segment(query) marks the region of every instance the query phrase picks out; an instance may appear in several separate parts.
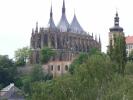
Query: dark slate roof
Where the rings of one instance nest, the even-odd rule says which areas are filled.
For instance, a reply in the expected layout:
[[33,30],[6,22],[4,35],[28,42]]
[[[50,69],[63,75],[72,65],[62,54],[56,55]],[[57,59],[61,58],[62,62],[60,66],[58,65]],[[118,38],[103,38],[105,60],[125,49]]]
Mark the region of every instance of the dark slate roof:
[[75,14],[74,13],[74,17],[70,26],[70,32],[79,33],[83,33],[84,31],[80,24],[79,23],[77,19]]
[[114,31],[113,32],[115,31],[118,32],[123,32],[123,28],[119,26],[119,19],[118,12],[116,12],[116,14],[114,18],[114,25],[111,29],[110,27],[110,32]]
[[111,28],[110,29],[111,33],[113,31],[123,32],[123,28],[119,26],[115,26]]
[[56,30],[56,28],[53,18],[52,5],[51,8],[50,17],[47,27],[48,28],[52,30]]
[[57,27],[59,30],[59,31],[63,32],[67,32],[69,29],[69,25],[68,21],[66,17],[65,10],[65,1],[63,0],[62,13],[62,14],[59,24],[58,23]]
[[69,28],[69,24],[65,14],[66,13],[62,14],[62,16],[59,23],[57,27],[61,32],[67,32]]
[[50,17],[47,27],[48,28],[53,30],[57,29],[56,28],[53,18]]

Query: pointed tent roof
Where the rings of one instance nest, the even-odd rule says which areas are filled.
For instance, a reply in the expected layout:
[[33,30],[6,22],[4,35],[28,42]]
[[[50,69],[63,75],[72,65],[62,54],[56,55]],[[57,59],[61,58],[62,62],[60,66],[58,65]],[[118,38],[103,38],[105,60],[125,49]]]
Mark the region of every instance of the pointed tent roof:
[[79,23],[75,14],[74,15],[72,22],[70,26],[70,31],[72,32],[79,33],[83,33],[84,31],[80,24]]
[[69,27],[69,25],[68,21],[66,17],[65,10],[65,1],[63,0],[62,14],[60,21],[57,27],[61,32],[67,32]]
[[52,30],[56,30],[56,28],[53,18],[52,5],[51,3],[51,6],[50,17],[47,28],[48,28]]

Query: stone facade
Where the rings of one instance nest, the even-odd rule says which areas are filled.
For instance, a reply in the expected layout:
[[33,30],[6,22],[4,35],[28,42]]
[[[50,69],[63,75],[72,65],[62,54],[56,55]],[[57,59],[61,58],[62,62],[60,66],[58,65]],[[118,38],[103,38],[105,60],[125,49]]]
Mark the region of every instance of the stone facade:
[[33,28],[32,33],[31,40],[30,44],[32,51],[31,63],[39,63],[40,53],[41,48],[44,48],[45,46],[51,48],[56,52],[56,56],[52,57],[48,64],[44,65],[43,68],[54,75],[54,76],[66,73],[68,70],[71,63],[76,56],[81,52],[89,52],[91,48],[96,48],[100,50],[101,50],[101,43],[100,38],[99,36],[99,40],[93,38],[93,35],[91,35],[84,31],[80,25],[77,19],[75,13],[73,20],[71,24],[69,24],[66,18],[65,11],[65,1],[63,1],[62,14],[61,19],[58,25],[56,27],[53,20],[53,16],[52,7],[51,5],[50,17],[48,25],[48,27],[38,29],[38,23],[36,23],[36,25],[35,32]]

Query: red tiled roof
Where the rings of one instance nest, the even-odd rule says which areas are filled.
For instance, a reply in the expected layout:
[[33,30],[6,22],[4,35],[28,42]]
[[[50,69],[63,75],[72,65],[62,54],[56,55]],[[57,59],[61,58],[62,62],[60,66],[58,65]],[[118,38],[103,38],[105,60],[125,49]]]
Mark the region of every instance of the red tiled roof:
[[126,44],[130,44],[133,43],[133,36],[127,36],[126,39]]

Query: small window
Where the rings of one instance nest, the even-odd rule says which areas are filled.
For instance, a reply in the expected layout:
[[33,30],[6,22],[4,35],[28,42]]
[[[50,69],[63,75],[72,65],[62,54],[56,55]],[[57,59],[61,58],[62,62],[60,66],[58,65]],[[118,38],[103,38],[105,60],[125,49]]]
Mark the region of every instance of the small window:
[[58,65],[58,71],[60,71],[60,65]]
[[51,65],[51,71],[53,71],[53,65]]
[[65,65],[65,70],[68,71],[68,65]]
[[128,46],[126,46],[126,49],[128,49]]

